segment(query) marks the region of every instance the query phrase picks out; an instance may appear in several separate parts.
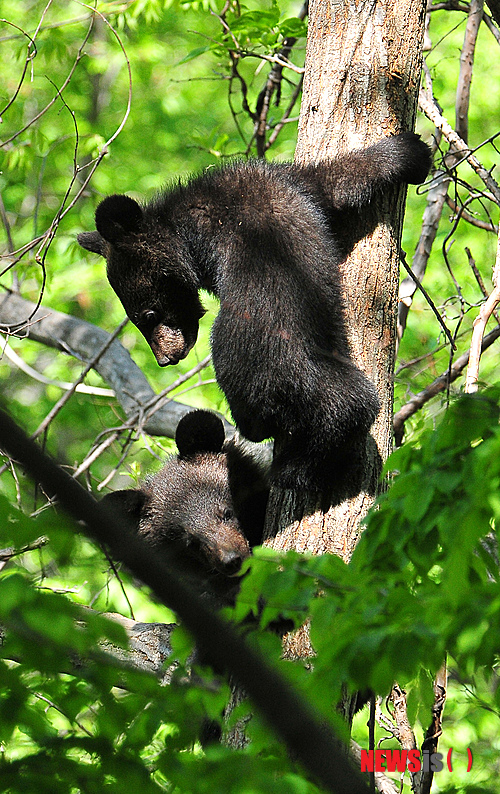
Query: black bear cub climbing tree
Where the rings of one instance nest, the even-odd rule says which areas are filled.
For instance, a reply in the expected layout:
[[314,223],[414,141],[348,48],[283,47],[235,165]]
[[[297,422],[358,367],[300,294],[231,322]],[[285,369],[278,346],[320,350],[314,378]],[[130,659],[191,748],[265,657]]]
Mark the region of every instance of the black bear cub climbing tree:
[[200,316],[204,313],[197,292],[203,287],[220,298],[220,309],[212,330],[212,354],[217,380],[228,401],[235,424],[245,437],[256,442],[272,437],[277,441],[271,476],[278,487],[326,493],[340,480],[352,495],[359,493],[366,436],[378,413],[379,403],[375,387],[352,360],[347,338],[339,266],[357,241],[354,229],[371,230],[360,222],[374,199],[404,183],[420,183],[426,178],[430,165],[429,149],[413,132],[385,138],[366,149],[308,166],[248,162],[211,170],[184,185],[177,186],[141,208],[133,199],[122,195],[108,197],[96,208],[96,232],[79,234],[80,245],[107,258],[107,274],[128,315],[146,337],[160,365],[174,364],[185,357],[196,341]]

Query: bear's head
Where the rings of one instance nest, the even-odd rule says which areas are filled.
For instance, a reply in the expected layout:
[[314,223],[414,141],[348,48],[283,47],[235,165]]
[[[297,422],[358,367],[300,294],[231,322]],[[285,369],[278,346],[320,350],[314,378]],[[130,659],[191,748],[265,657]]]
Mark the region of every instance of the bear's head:
[[126,512],[142,537],[161,552],[164,548],[181,572],[207,591],[228,600],[230,594],[236,592],[238,584],[236,577],[244,560],[250,555],[252,546],[261,542],[268,492],[268,486],[262,468],[232,442],[225,442],[224,424],[216,415],[208,411],[196,410],[181,418],[175,434],[179,453],[167,460],[162,469],[146,479],[140,488],[113,492],[104,497],[105,503]]
[[205,312],[198,296],[198,286],[196,277],[189,263],[188,253],[178,235],[169,234],[163,222],[161,229],[154,212],[147,216],[136,201],[126,195],[114,195],[106,198],[97,207],[95,219],[97,231],[78,234],[77,240],[83,248],[106,258],[108,280],[119,298],[129,319],[135,324],[147,340],[160,366],[175,364],[186,356],[195,344],[198,334],[199,320]]

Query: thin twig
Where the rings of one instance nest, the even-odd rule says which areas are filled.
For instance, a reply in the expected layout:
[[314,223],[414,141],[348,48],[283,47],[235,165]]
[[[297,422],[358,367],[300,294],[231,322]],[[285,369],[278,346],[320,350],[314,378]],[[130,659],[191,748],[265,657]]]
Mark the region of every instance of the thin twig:
[[453,350],[456,350],[456,344],[449,330],[445,324],[440,314],[432,300],[420,281],[407,263],[405,252],[401,250],[400,255],[401,261],[407,272],[422,293],[431,309],[436,317]]
[[29,39],[29,42],[27,48],[27,53],[22,73],[17,86],[10,100],[8,100],[7,105],[0,110],[0,118],[5,115],[7,111],[15,101],[22,87],[29,65],[36,56],[37,54],[37,48],[34,39],[26,32],[14,23],[6,19],[2,19],[0,21],[13,27],[20,31],[22,35]]
[[[412,261],[411,274],[401,282],[399,290],[398,319],[397,330],[398,346],[401,341],[406,327],[407,318],[412,304],[414,294],[419,284],[422,291],[421,282],[425,274],[428,261],[437,232],[449,183],[449,178],[444,171],[435,171],[428,190],[427,201],[423,216],[421,233]],[[438,314],[441,323],[443,321]]]
[[81,383],[92,368],[94,368],[99,359],[102,357],[127,323],[129,318],[125,318],[106,342],[98,351],[92,359],[85,367],[79,377],[66,392],[61,397],[49,412],[45,418],[40,424],[33,434],[32,439],[36,438],[44,432],[50,423],[69,400],[76,390],[77,386]]
[[87,42],[93,27],[93,16],[90,24],[72,65],[68,74],[61,87],[47,105],[28,121],[25,125],[9,138],[0,143],[0,147],[5,147],[27,130],[36,122],[52,107],[59,97],[69,84],[80,61],[84,54],[84,48]]
[[[498,227],[491,221],[487,222],[475,217],[463,207],[458,205],[454,199],[448,195],[446,197],[446,203],[456,216],[460,213],[460,217],[468,223],[480,229],[498,234]],[[476,198],[475,194],[471,199]]]
[[[0,335],[0,346],[1,352],[0,356],[5,355],[13,364],[30,377],[37,381],[46,385],[50,385],[65,390],[69,390],[74,388],[75,384],[73,383],[54,380],[45,376],[33,368],[24,361]],[[115,397],[114,390],[106,388],[89,386],[79,382],[74,390],[79,393],[83,393],[96,396]]]
[[[397,445],[401,444],[404,432],[404,425],[405,421],[419,410],[431,399],[448,388],[450,384],[460,376],[468,363],[470,351],[468,350],[454,361],[450,369],[436,379],[423,390],[416,395],[394,414],[393,422],[395,441]],[[482,339],[481,348],[482,353],[495,342],[500,336],[500,327],[496,327]]]
[[452,128],[432,99],[428,97],[424,89],[421,88],[419,96],[419,106],[422,111],[427,117],[443,134],[450,144],[453,144],[455,150],[469,164],[482,180],[486,186],[491,192],[496,202],[500,205],[500,187],[492,176],[490,171],[483,166],[472,151],[463,140]]
[[[469,248],[465,246],[465,251],[468,258],[469,264],[484,298],[488,299],[489,295],[481,275],[478,269],[474,259]],[[497,323],[500,325],[500,317],[496,311],[493,311],[493,315]]]

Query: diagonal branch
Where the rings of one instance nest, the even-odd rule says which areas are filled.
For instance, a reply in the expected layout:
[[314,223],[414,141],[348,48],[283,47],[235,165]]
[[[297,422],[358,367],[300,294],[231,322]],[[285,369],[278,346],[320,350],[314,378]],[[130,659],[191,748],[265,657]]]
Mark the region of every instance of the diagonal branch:
[[456,97],[456,118],[455,129],[466,144],[468,141],[468,121],[471,84],[475,50],[477,38],[483,14],[484,0],[471,0],[464,39],[460,57],[460,69]]
[[490,171],[483,166],[462,138],[457,134],[432,100],[427,95],[426,91],[421,88],[419,96],[419,106],[422,111],[433,124],[441,131],[448,141],[454,148],[455,152],[461,155],[478,175],[492,194],[496,203],[500,204],[500,187],[496,181],[492,176]]
[[[443,374],[437,378],[423,390],[417,394],[397,411],[394,415],[393,420],[393,425],[395,441],[397,445],[401,444],[404,433],[404,425],[405,421],[419,410],[431,399],[441,392],[447,389],[450,383],[457,379],[462,373],[469,361],[470,350],[468,350],[454,361],[451,367]],[[496,327],[482,339],[481,346],[481,353],[494,343],[500,336],[500,327]]]
[[[40,307],[33,313],[36,305],[11,292],[7,292],[0,300],[0,328],[3,332],[28,337],[86,362],[92,361],[98,351],[108,343],[110,336],[107,332],[87,322],[55,310]],[[157,397],[144,375],[119,341],[115,340],[96,362],[95,369],[112,388],[127,417],[133,417]],[[165,405],[161,405],[147,420],[144,429],[152,435],[174,437],[177,424],[181,417],[190,410],[189,406],[171,400]],[[32,315],[31,321],[25,321]]]

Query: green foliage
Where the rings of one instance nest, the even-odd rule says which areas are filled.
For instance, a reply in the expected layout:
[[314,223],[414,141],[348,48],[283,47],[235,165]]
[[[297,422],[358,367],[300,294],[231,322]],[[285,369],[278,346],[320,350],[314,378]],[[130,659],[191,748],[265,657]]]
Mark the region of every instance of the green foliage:
[[[299,37],[291,58],[303,64],[305,23],[297,18],[298,4],[269,2],[229,3],[224,14],[207,0],[176,3],[157,0],[102,4],[90,30],[91,11],[79,5],[3,0],[0,47],[3,80],[0,89],[3,140],[0,190],[13,251],[19,251],[58,222],[56,238],[36,243],[2,279],[5,286],[18,285],[23,296],[36,302],[46,279],[42,303],[113,331],[124,315],[96,257],[83,256],[74,238],[79,231],[92,228],[94,207],[103,195],[119,191],[144,199],[169,182],[233,156],[251,154],[259,99],[273,61],[286,37]],[[498,563],[486,533],[496,536],[500,499],[498,390],[454,402],[432,403],[406,425],[408,442],[389,461],[390,487],[367,519],[365,532],[349,567],[337,558],[255,551],[236,606],[226,614],[238,624],[251,612],[255,621],[244,632],[270,661],[280,658],[280,639],[266,627],[286,617],[297,626],[309,618],[316,657],[312,665],[280,662],[281,671],[329,721],[345,684],[350,690],[369,687],[386,694],[395,678],[407,689],[409,716],[426,730],[432,701],[431,682],[446,653],[451,656],[452,681],[445,712],[442,744],[463,757],[468,746],[475,752],[473,787],[461,769],[436,777],[433,791],[498,791],[500,694],[496,669],[499,644]],[[174,657],[182,661],[169,686],[161,686],[155,676],[126,668],[108,649],[126,643],[121,627],[97,613],[117,611],[144,621],[172,622],[171,613],[121,570],[119,580],[102,551],[76,533],[14,465],[0,477],[0,546],[15,553],[0,575],[0,623],[6,633],[0,657],[0,792],[165,791],[181,792],[316,792],[255,713],[248,724],[249,747],[237,753],[219,745],[201,749],[197,741],[203,718],[219,719],[229,697],[228,683],[207,670],[196,670],[196,684],[189,676],[192,639],[180,629],[173,634]],[[457,227],[441,223],[424,283],[458,341],[458,354],[469,346],[471,324],[483,295],[469,267],[465,246],[471,250],[488,289],[496,236],[462,221]],[[417,294],[402,344],[396,382],[396,408],[449,367],[449,350],[424,299]],[[51,425],[43,443],[55,456],[73,466],[82,461],[99,433],[122,422],[123,415],[112,398],[76,393]],[[451,120],[465,14],[442,9],[431,14],[432,50],[427,56],[437,98]],[[469,139],[474,148],[499,131],[498,57],[489,31],[483,29],[476,49]],[[88,484],[94,487],[118,467],[110,486],[127,487],[157,465],[173,444],[141,437],[117,440],[88,470]],[[1,396],[28,431],[34,431],[62,393],[60,387],[35,381],[3,355],[0,359]],[[120,339],[158,391],[191,369],[206,353],[216,302],[207,297],[197,348],[175,369],[159,370],[143,338],[129,324]],[[54,381],[74,381],[81,371],[81,362],[24,339],[8,340],[24,361]],[[210,367],[182,384],[172,395],[192,405],[227,410]],[[479,220],[499,219],[477,178],[462,164],[454,190],[458,203],[470,201],[465,178],[478,192],[469,208]],[[410,191],[404,242],[410,258],[417,241],[427,193]],[[298,74],[287,72],[267,118],[266,136],[277,130],[298,81]],[[297,126],[289,116],[267,156],[292,160]],[[497,356],[488,354],[482,359],[481,376],[486,383],[498,380]],[[477,154],[489,169],[498,158],[494,145],[483,145]],[[366,748],[365,711],[355,723],[355,738]],[[252,704],[241,703],[228,724],[247,719]],[[100,165],[76,203],[69,208],[98,157]],[[127,114],[130,64],[133,107],[119,136],[113,137]],[[432,140],[434,128],[422,118],[417,122],[426,140]],[[103,387],[100,377],[91,372],[85,382]],[[451,269],[443,267],[443,247]]]
[[[342,681],[353,691],[369,689],[388,694],[395,680],[409,692],[409,717],[421,720],[425,731],[430,720],[433,678],[448,653],[454,658],[453,668],[481,707],[488,710],[486,723],[471,734],[464,747],[487,743],[492,732],[497,737],[500,714],[500,694],[495,673],[500,643],[500,588],[496,550],[499,509],[500,461],[499,388],[492,388],[480,394],[466,395],[452,404],[437,428],[422,432],[418,444],[408,444],[390,457],[386,469],[392,472],[391,485],[368,515],[365,530],[349,565],[332,556],[306,558],[293,552],[272,556],[268,550],[257,551],[238,599],[236,614],[240,620],[246,609],[258,614],[260,593],[267,594],[261,624],[280,615],[293,619],[298,626],[308,615],[311,620],[311,640],[316,653],[312,671],[297,680],[318,709],[328,712],[340,698]],[[444,747],[463,744],[449,719],[450,733],[443,736]],[[493,781],[493,767],[481,766],[480,778]]]
[[[388,693],[395,678],[409,693],[409,715],[426,723],[429,718],[432,676],[448,652],[480,705],[488,709],[486,722],[476,721],[473,733],[453,739],[458,747],[485,742],[500,714],[500,689],[491,686],[500,640],[500,593],[496,560],[482,539],[494,534],[499,512],[500,444],[499,387],[455,401],[436,430],[423,432],[418,444],[402,448],[388,460],[393,483],[368,516],[366,529],[349,565],[330,555],[308,558],[293,552],[281,555],[266,549],[256,550],[235,607],[226,614],[239,624],[252,612],[256,619],[244,632],[268,660],[280,658],[280,638],[265,628],[275,620],[286,618],[298,626],[308,617],[316,656],[312,668],[281,661],[280,669],[325,718],[331,719],[344,682],[351,691],[368,688]],[[1,545],[20,551],[0,577],[0,622],[5,631],[0,670],[0,726],[4,752],[0,778],[4,791],[45,791],[54,776],[54,790],[63,790],[64,784],[92,791],[101,786],[112,791],[134,783],[147,790],[207,791],[209,786],[233,792],[316,790],[291,763],[256,713],[248,724],[249,747],[237,754],[217,745],[203,752],[195,742],[203,718],[219,719],[230,693],[225,682],[200,668],[191,684],[185,666],[193,646],[185,632],[174,633],[173,656],[182,662],[169,686],[161,686],[154,676],[127,668],[109,653],[109,643],[124,647],[124,632],[116,623],[78,605],[71,597],[36,586],[36,577],[26,571],[27,547],[43,537],[62,578],[75,542],[73,531],[48,511],[29,520],[4,499],[0,501]],[[247,720],[253,706],[244,702],[233,713],[230,721]],[[480,778],[489,781],[485,768]]]

